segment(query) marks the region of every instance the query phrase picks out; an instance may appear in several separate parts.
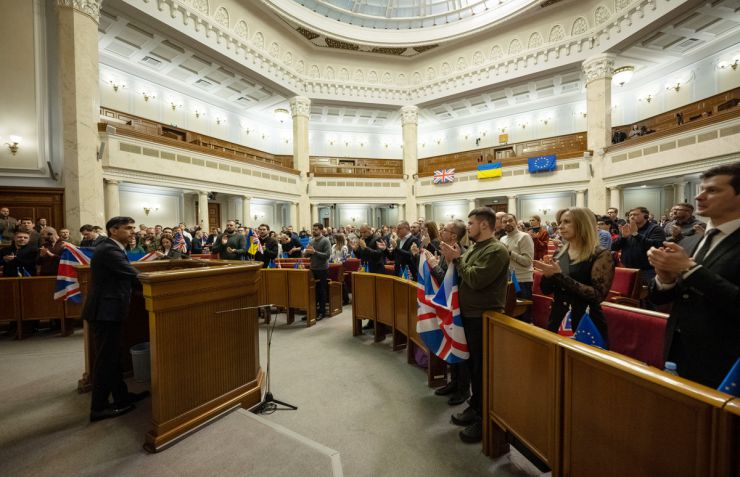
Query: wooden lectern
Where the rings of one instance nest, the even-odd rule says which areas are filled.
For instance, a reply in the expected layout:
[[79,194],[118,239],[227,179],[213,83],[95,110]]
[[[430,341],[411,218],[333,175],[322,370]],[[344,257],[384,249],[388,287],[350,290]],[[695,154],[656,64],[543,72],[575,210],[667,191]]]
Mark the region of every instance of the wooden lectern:
[[[218,311],[257,306],[261,263],[253,262],[210,260],[179,260],[133,263],[142,273],[139,277],[141,287],[134,287],[129,316],[124,324],[124,342],[121,347],[123,372],[132,370],[129,348],[137,343],[149,341],[151,357],[151,386],[152,428],[146,435],[145,450],[156,452],[209,420],[238,405],[248,408],[260,402],[263,376],[259,361],[258,324],[256,309],[222,313]],[[85,373],[78,387],[81,392],[89,390],[94,348],[85,323]],[[78,272],[83,298],[89,287],[90,267],[79,267]]]

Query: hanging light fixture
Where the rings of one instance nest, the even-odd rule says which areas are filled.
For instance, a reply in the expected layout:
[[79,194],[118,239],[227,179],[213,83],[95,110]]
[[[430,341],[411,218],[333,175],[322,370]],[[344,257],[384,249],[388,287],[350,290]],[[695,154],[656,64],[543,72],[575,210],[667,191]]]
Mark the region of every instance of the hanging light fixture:
[[274,112],[275,118],[282,124],[290,119],[290,114],[288,110],[284,108],[278,108],[274,110]]

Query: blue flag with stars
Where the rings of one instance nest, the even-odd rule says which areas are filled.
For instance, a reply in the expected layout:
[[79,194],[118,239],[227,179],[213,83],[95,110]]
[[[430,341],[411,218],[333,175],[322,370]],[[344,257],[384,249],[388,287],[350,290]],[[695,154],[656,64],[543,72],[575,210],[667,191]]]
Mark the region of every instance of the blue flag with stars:
[[719,391],[732,395],[736,397],[740,397],[740,359],[739,357],[727,375],[718,388]]
[[556,155],[543,155],[545,156],[532,157],[528,158],[528,171],[532,173],[553,171],[557,170]]
[[573,337],[578,341],[583,343],[604,349],[608,349],[606,342],[592,321],[588,312],[587,311],[582,318]]

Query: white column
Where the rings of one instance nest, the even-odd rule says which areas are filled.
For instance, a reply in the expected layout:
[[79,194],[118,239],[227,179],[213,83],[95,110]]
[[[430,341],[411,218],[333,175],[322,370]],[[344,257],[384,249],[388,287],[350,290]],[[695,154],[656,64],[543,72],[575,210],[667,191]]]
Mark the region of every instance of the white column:
[[99,75],[98,26],[101,0],[87,0],[73,1],[57,0],[58,22],[59,92],[63,137],[63,164],[62,175],[65,192],[65,215],[67,227],[72,231],[73,239],[78,238],[79,227],[84,224],[105,224],[104,187],[101,161],[97,160],[98,135],[97,126],[100,102],[99,95]]
[[[309,118],[311,102],[309,98],[301,96],[292,97],[289,102],[293,121],[293,167],[300,171],[299,186],[301,193],[300,202],[304,204],[309,202],[308,187],[309,174],[310,170],[309,157]],[[294,225],[299,231],[301,227],[306,227],[308,231],[313,222],[309,224],[311,217],[308,207],[301,207],[298,211],[298,218]]]
[[416,220],[420,215],[413,216],[417,213],[416,201],[414,190],[419,188],[418,173],[418,157],[417,150],[418,134],[417,130],[418,124],[418,107],[414,105],[408,105],[401,108],[403,146],[403,161],[404,175],[406,186],[406,215],[405,220]]
[[517,196],[515,195],[510,195],[512,196],[507,196],[508,201],[507,208],[507,212],[511,214],[516,215],[517,213]]
[[475,199],[471,199],[469,200],[468,201],[468,210],[466,214],[465,215],[467,218],[467,213],[471,212],[473,210],[477,207]]
[[[198,216],[199,224],[203,230],[209,230],[208,203],[208,191],[198,191]],[[221,226],[218,223],[217,226]]]
[[[110,179],[105,179],[104,185],[105,195],[105,219],[107,220],[113,217],[120,215],[120,200],[119,181]],[[140,217],[138,218],[134,217],[138,223],[143,222]]]
[[[618,209],[621,213],[621,187],[615,186],[610,188],[610,195],[609,206]],[[606,206],[603,210],[593,212],[597,213],[602,213],[606,212]]]
[[582,66],[586,81],[587,97],[587,149],[593,152],[589,159],[592,173],[588,188],[589,207],[594,211],[604,211],[606,207],[606,190],[603,180],[603,159],[605,151],[611,142],[611,81],[614,69],[615,56],[611,54],[600,54],[585,61]]
[[242,225],[247,225],[252,224],[251,209],[251,197],[246,195],[242,196],[242,217],[241,221]]
[[370,211],[371,215],[370,226],[372,227],[377,227],[376,220],[377,222],[376,215],[377,210],[376,206],[370,206]]
[[688,183],[686,181],[682,181],[675,184],[675,191],[674,204],[687,202],[686,191],[686,187]]
[[426,205],[423,203],[418,203],[417,206],[418,211],[417,214],[417,219],[421,219],[422,218],[426,219]]
[[397,203],[398,213],[398,221],[406,220],[405,208],[405,204],[403,204],[399,203],[398,205]]
[[[319,204],[312,203],[310,206],[310,212],[311,226],[315,223],[319,222]],[[307,227],[307,231],[311,229],[311,227]]]
[[[585,191],[583,190],[577,190],[576,193],[576,207],[581,208],[585,207]],[[599,213],[596,211],[594,211],[594,213]]]
[[294,231],[297,233],[300,228],[298,225],[298,202],[290,202],[290,216],[288,221],[290,226],[291,224],[294,228]]

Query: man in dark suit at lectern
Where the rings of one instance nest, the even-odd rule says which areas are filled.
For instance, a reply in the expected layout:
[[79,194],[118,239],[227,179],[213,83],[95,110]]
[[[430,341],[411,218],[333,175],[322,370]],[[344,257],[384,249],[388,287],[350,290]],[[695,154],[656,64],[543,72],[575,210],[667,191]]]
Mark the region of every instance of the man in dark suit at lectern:
[[651,287],[651,299],[655,304],[673,303],[666,331],[666,360],[676,362],[679,375],[716,389],[740,355],[740,321],[737,314],[740,309],[740,162],[711,168],[701,175],[700,193],[696,196],[698,214],[709,219],[704,237],[692,250],[685,250],[675,243],[665,242],[663,247],[650,249],[649,258],[657,273]]
[[[129,393],[122,374],[119,352],[122,334],[123,321],[127,316],[131,297],[132,283],[138,275],[138,271],[131,265],[125,251],[125,246],[134,232],[134,219],[130,217],[114,217],[107,222],[106,227],[109,237],[96,246],[91,262],[91,276],[89,292],[81,316],[88,322],[93,339],[95,353],[92,374],[92,391],[90,421],[93,422],[122,415],[134,409],[134,403],[146,397],[149,393]],[[113,394],[113,404],[108,402],[109,394]]]

